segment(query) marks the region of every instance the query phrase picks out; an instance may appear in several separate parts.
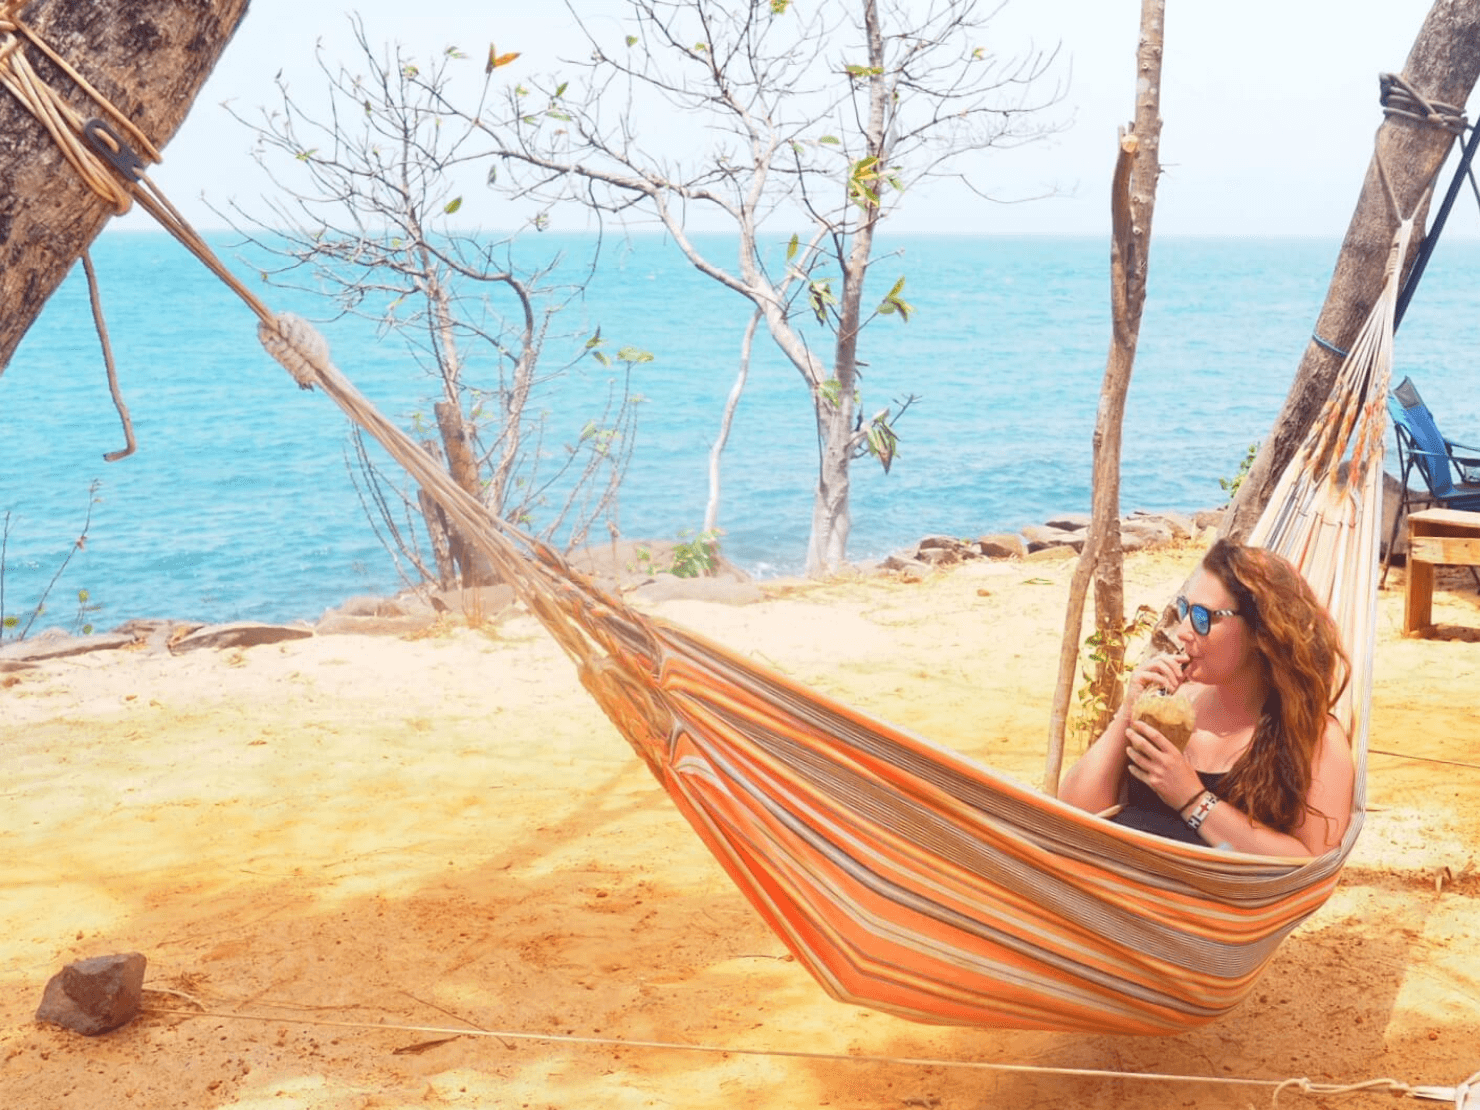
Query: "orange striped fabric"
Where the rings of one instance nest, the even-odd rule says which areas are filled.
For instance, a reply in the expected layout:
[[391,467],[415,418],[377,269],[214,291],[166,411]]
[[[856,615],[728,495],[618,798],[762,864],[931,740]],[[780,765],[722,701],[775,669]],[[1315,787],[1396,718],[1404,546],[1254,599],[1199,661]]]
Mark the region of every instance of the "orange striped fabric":
[[578,665],[582,680],[755,908],[828,992],[841,999],[929,1022],[1162,1035],[1197,1026],[1226,1012],[1246,994],[1283,939],[1330,896],[1362,821],[1385,412],[1396,279],[1390,281],[1345,365],[1324,416],[1284,476],[1250,540],[1278,551],[1300,566],[1342,626],[1355,672],[1337,712],[1352,739],[1358,770],[1353,818],[1340,848],[1317,859],[1274,859],[1173,842],[1107,822],[995,774],[984,766],[843,706],[679,627],[644,617],[567,566],[558,554],[492,518],[328,364],[318,366],[319,383],[439,500]]

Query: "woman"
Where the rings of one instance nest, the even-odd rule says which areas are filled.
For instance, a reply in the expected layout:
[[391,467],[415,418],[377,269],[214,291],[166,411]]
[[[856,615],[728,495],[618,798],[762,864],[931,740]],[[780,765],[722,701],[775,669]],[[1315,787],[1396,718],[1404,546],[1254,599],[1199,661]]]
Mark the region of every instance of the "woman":
[[[1272,552],[1218,540],[1177,602],[1181,622],[1174,633],[1181,652],[1153,657],[1130,676],[1124,702],[1108,728],[1064,777],[1060,798],[1095,813],[1117,805],[1125,785],[1129,801],[1113,820],[1167,836],[1251,853],[1284,856],[1316,856],[1338,845],[1351,815],[1354,767],[1346,732],[1329,712],[1350,670],[1335,624],[1298,570]],[[1152,688],[1185,692],[1194,708],[1195,727],[1183,753],[1149,723],[1130,719],[1136,698]]]

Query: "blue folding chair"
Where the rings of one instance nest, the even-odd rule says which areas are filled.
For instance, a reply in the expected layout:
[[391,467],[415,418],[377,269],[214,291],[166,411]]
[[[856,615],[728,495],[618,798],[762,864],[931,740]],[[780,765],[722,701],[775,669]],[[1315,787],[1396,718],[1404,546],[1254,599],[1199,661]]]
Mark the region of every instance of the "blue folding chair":
[[[1383,576],[1384,581],[1400,525],[1410,510],[1434,507],[1480,512],[1480,447],[1469,446],[1445,438],[1440,432],[1432,414],[1408,376],[1388,397],[1388,407],[1398,445],[1400,493],[1400,504],[1389,540]],[[1410,486],[1410,478],[1415,471],[1422,477],[1423,489]]]

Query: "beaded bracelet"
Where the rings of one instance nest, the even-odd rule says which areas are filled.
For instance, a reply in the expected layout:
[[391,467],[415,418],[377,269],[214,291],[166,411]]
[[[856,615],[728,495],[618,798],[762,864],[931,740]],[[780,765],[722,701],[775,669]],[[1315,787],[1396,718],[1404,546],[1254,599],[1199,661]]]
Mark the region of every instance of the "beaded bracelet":
[[1207,790],[1202,796],[1197,807],[1192,814],[1184,819],[1187,826],[1194,831],[1198,830],[1204,822],[1208,815],[1220,800],[1217,795]]

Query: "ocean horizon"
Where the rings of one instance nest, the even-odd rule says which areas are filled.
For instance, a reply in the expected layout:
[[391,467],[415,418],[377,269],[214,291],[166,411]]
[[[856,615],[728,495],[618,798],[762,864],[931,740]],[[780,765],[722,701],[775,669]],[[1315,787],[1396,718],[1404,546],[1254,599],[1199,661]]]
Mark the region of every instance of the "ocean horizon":
[[[101,630],[132,618],[287,621],[314,618],[354,594],[394,594],[405,582],[368,521],[353,479],[346,421],[323,395],[302,392],[257,344],[254,316],[164,232],[110,231],[93,245],[109,332],[139,444],[137,455],[110,465],[101,456],[123,445],[79,266],[52,298],[0,378],[0,426],[8,464],[0,469],[0,520],[8,515],[0,612],[25,620],[75,543],[91,508],[85,548],[74,551],[35,628],[86,622]],[[885,239],[866,303],[904,276],[913,318],[877,318],[861,337],[863,412],[918,397],[899,425],[899,455],[889,475],[868,457],[853,464],[851,560],[873,562],[931,532],[967,537],[1019,528],[1090,507],[1090,442],[1109,343],[1108,241],[1090,236],[910,236]],[[1250,445],[1262,439],[1282,404],[1324,298],[1340,242],[1324,239],[1167,238],[1153,242],[1147,302],[1124,428],[1121,509],[1190,512],[1220,504]],[[694,268],[657,232],[610,240],[585,296],[558,317],[547,358],[559,365],[599,326],[611,349],[630,344],[654,356],[633,369],[632,387],[644,399],[615,524],[625,538],[670,539],[700,529],[708,494],[708,453],[734,376],[748,305]],[[720,524],[725,555],[760,578],[801,573],[811,515],[817,444],[804,382],[761,334],[724,460]],[[1395,380],[1411,373],[1448,434],[1460,440],[1480,434],[1480,394],[1471,383],[1463,301],[1480,273],[1480,242],[1460,239],[1441,243],[1397,338]],[[402,342],[303,293],[263,286],[226,232],[210,241],[268,305],[319,320],[338,366],[395,422],[409,428],[432,392]],[[575,439],[611,374],[586,357],[540,401],[551,417],[550,450]],[[563,249],[578,270],[586,237],[546,235],[533,245]],[[732,238],[700,236],[722,262],[733,256]]]

